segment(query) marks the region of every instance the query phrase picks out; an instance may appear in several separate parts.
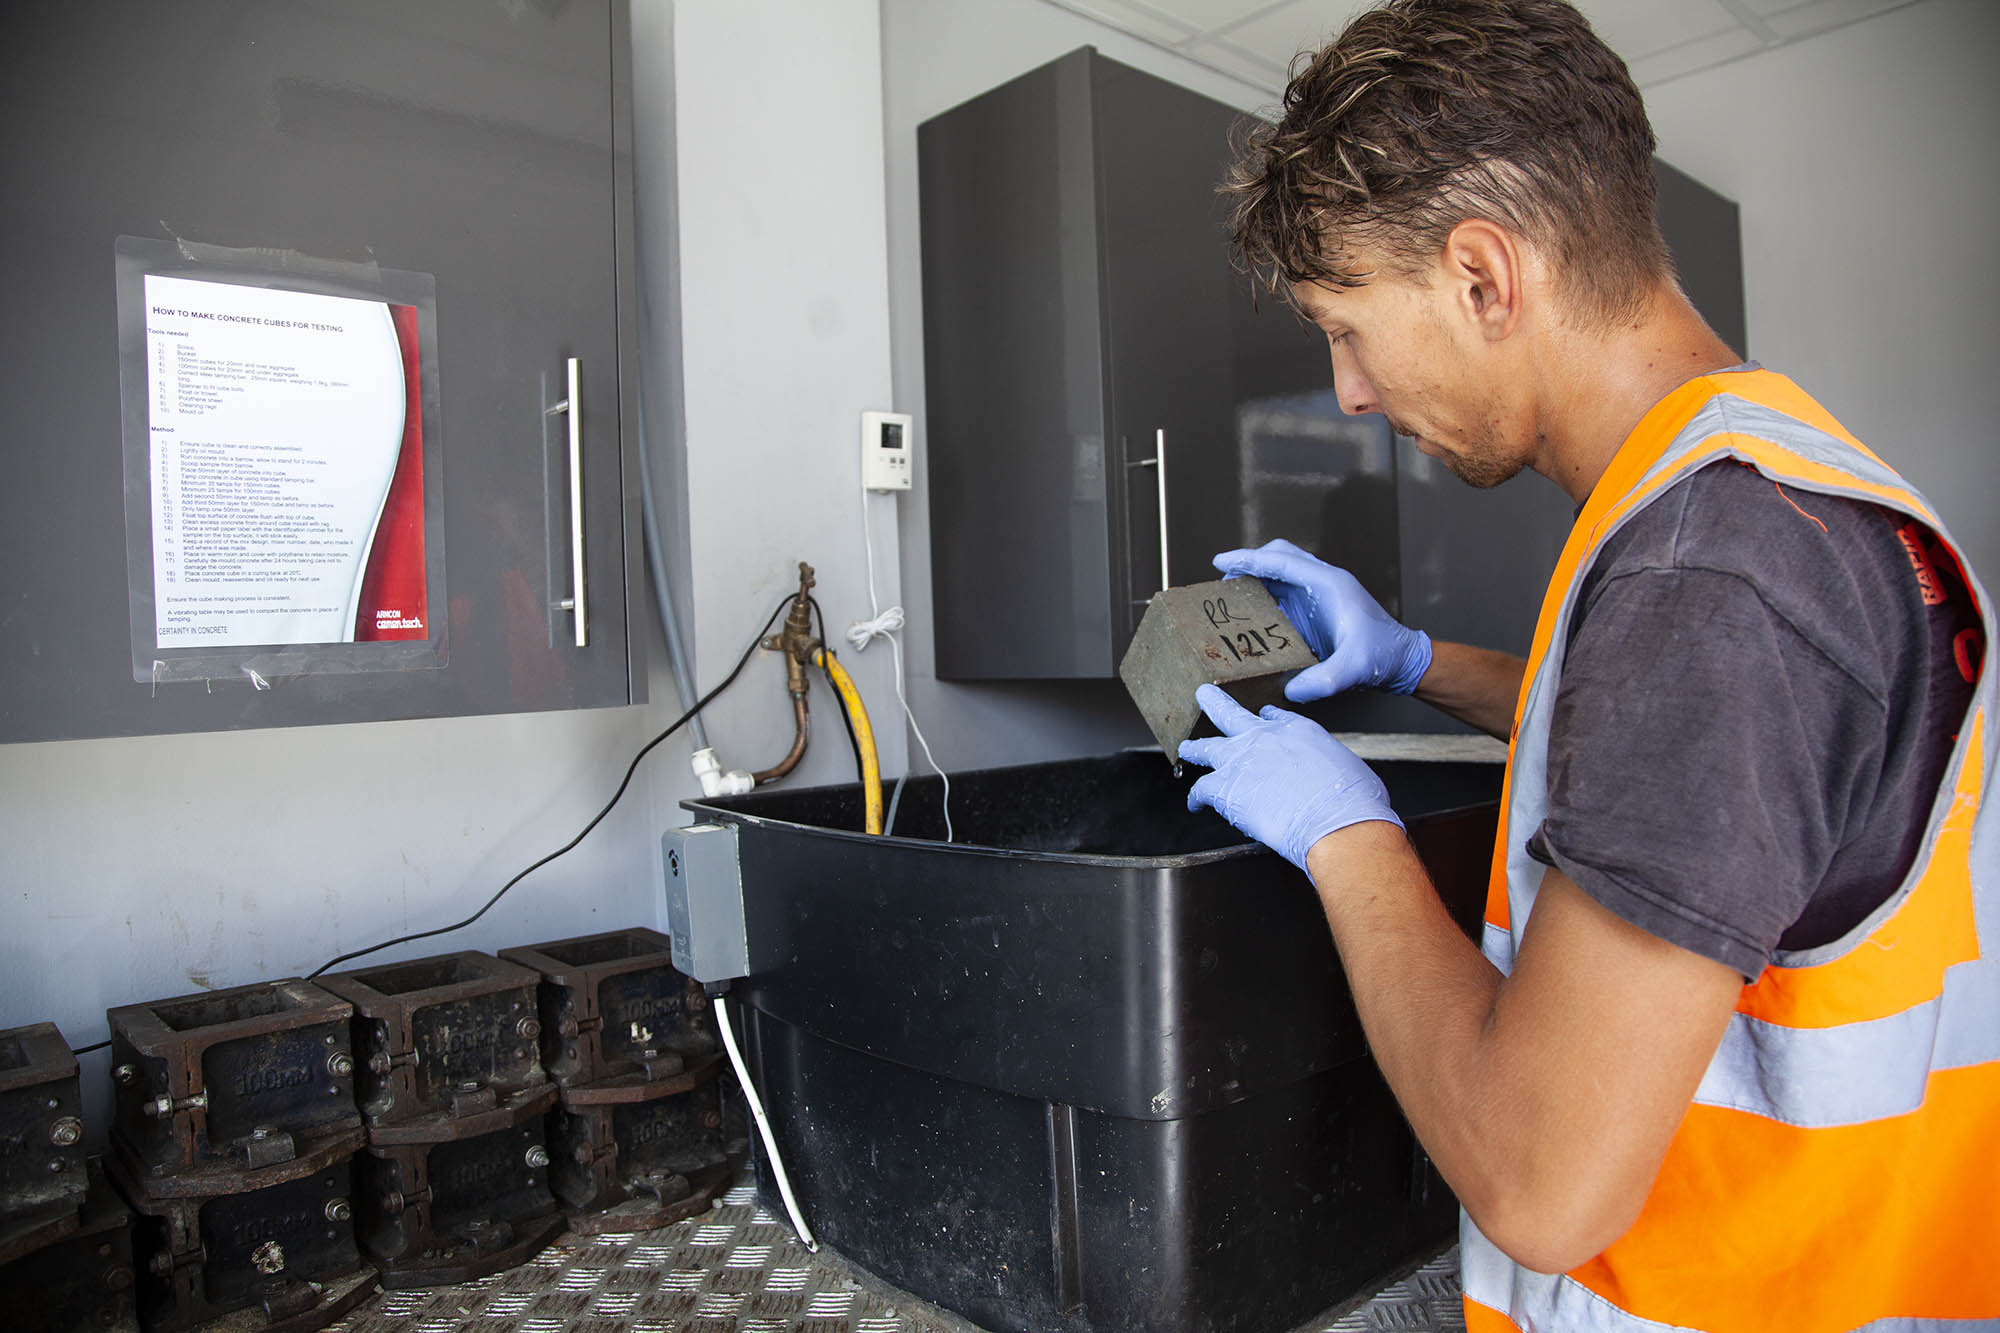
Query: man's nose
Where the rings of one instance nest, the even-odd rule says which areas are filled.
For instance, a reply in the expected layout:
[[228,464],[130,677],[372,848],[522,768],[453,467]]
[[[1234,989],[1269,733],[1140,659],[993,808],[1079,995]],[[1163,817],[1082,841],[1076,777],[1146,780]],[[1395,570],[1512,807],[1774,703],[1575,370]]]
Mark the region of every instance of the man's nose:
[[1356,364],[1352,355],[1346,348],[1338,344],[1331,344],[1330,357],[1338,402],[1343,412],[1349,415],[1362,415],[1381,411],[1374,388]]

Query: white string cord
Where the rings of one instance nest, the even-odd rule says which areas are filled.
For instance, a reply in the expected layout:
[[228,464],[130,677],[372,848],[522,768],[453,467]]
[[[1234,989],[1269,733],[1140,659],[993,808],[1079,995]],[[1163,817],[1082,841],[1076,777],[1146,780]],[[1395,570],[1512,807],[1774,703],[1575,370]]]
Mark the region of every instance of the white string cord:
[[766,1150],[766,1160],[772,1170],[783,1204],[802,1242],[809,1251],[817,1252],[818,1246],[815,1236],[806,1223],[795,1197],[762,1101],[752,1080],[734,1034],[726,1000],[718,995],[713,1004],[719,1033]]
[[846,640],[858,654],[879,636],[890,643],[895,666],[894,683],[899,704],[929,764],[939,775],[943,786],[941,803],[946,843],[954,842],[954,836],[949,810],[950,784],[948,776],[936,761],[908,702],[905,691],[905,668],[897,631],[906,625],[905,612],[899,604],[885,609],[880,607],[876,589],[875,561],[867,500],[869,494],[864,484],[861,490],[861,514],[867,563],[867,579],[872,618],[852,623],[846,633]]

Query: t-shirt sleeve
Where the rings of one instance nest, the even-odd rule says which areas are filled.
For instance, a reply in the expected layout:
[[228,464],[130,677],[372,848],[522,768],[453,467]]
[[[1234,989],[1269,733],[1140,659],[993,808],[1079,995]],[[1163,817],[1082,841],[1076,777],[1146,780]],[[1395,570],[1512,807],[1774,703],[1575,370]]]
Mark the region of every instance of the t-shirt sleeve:
[[1597,901],[1629,923],[1753,978],[1761,972],[1784,931],[1801,913],[1842,841],[1856,776],[1879,759],[1882,705],[1867,689],[1800,635],[1740,574],[1698,568],[1643,568],[1611,577],[1593,591],[1569,647],[1551,725],[1548,816],[1529,842],[1532,855],[1560,869]]

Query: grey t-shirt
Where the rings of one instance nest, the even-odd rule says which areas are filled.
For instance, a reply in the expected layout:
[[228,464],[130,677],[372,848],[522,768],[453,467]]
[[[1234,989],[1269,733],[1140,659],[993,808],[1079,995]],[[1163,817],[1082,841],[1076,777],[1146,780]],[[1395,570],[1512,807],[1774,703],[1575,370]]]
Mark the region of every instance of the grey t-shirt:
[[1876,505],[1781,487],[1744,464],[1716,461],[1680,481],[1606,541],[1579,592],[1551,728],[1548,817],[1528,842],[1532,856],[1558,868],[1621,919],[1754,978],[1776,950],[1810,948],[1842,937],[1895,892],[1914,860],[1984,652],[1979,618],[1953,560],[1929,529]]

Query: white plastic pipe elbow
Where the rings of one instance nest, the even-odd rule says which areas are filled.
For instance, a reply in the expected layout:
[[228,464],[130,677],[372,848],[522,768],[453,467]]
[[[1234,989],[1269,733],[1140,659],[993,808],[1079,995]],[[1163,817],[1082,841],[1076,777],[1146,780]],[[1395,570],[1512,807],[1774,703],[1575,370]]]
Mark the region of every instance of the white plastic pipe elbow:
[[727,796],[747,793],[753,789],[755,782],[751,774],[743,770],[724,771],[714,747],[707,747],[693,753],[691,764],[705,797]]

